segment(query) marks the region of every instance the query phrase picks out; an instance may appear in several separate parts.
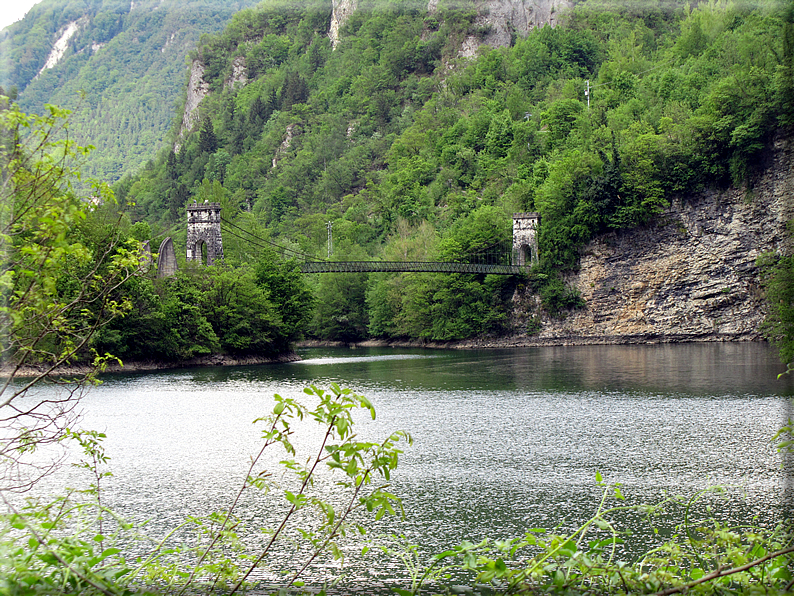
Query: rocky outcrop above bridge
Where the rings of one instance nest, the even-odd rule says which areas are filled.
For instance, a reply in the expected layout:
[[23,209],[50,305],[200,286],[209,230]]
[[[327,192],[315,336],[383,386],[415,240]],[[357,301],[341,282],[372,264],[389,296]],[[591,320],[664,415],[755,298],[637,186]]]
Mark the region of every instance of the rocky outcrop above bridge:
[[706,192],[698,196],[678,198],[653,226],[599,237],[588,245],[581,256],[580,271],[566,280],[580,291],[587,305],[560,321],[541,314],[537,297],[526,292],[516,295],[515,321],[523,329],[541,322],[540,333],[513,337],[513,344],[608,343],[741,340],[761,340],[759,329],[765,315],[757,258],[764,253],[788,250],[786,225],[794,216],[794,163],[794,140],[779,139],[775,144],[770,166],[749,193],[745,188]]
[[248,74],[245,56],[236,56],[232,63],[232,70],[230,75],[224,82],[224,88],[234,90],[245,86],[248,82]]
[[494,47],[510,46],[514,36],[522,37],[527,35],[532,29],[546,25],[554,26],[558,24],[562,14],[573,5],[570,0],[477,0],[478,16],[475,23],[488,31],[482,39],[482,43]]
[[[516,37],[525,37],[533,28],[547,25],[554,26],[558,24],[563,16],[573,5],[572,0],[476,0],[477,16],[474,25],[486,33],[478,36],[470,35],[463,40],[458,55],[467,58],[474,57],[481,45],[496,47],[510,46]],[[429,0],[427,8],[430,13],[437,9],[438,0]]]
[[204,67],[198,59],[192,61],[190,76],[188,84],[186,101],[180,130],[174,151],[178,153],[180,148],[180,140],[191,130],[199,118],[198,107],[200,103],[209,91],[209,85],[204,81],[203,76],[205,71]]
[[[509,46],[515,36],[525,36],[535,27],[558,24],[564,12],[573,6],[572,0],[476,0],[477,18],[474,25],[487,32],[481,37],[469,36],[463,42],[460,54],[464,56],[473,56],[479,46],[485,44],[494,47]],[[339,31],[356,9],[358,4],[357,0],[332,0],[332,17],[328,34],[335,49],[339,41]],[[428,0],[427,10],[432,13],[437,10],[439,0]]]

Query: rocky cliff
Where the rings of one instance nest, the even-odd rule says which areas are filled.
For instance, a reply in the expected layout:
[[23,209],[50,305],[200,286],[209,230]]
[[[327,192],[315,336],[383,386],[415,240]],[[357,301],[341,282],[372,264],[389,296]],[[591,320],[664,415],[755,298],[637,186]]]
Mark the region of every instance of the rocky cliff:
[[[572,2],[568,0],[477,0],[477,6],[478,16],[475,23],[489,32],[482,38],[482,43],[494,47],[510,46],[514,36],[526,36],[533,28],[548,25],[555,26],[564,12],[572,6]],[[468,45],[472,44],[470,39]]]
[[343,26],[350,16],[357,9],[357,0],[332,0],[332,16],[329,31],[329,36],[333,48],[336,48],[339,41],[339,29]]
[[578,288],[587,306],[571,313],[562,321],[540,315],[537,297],[525,292],[516,294],[516,322],[523,328],[541,323],[540,331],[534,335],[520,334],[507,342],[515,345],[577,343],[615,343],[693,341],[754,340],[761,339],[759,329],[764,317],[764,303],[756,261],[762,253],[787,249],[786,223],[794,217],[794,139],[780,139],[775,142],[768,167],[749,192],[745,189],[706,192],[698,196],[678,198],[654,225],[626,232],[609,234],[596,239],[583,250],[580,270],[566,281]]
[[203,76],[205,71],[203,66],[200,61],[196,59],[192,63],[186,94],[186,99],[181,126],[177,138],[174,149],[175,153],[179,152],[184,135],[191,131],[198,120],[199,114],[197,110],[200,103],[209,91],[209,85],[204,81]]
[[[478,16],[474,24],[488,32],[480,38],[470,37],[464,40],[460,55],[473,56],[479,46],[483,44],[498,47],[510,45],[514,36],[524,36],[535,27],[546,25],[556,25],[563,13],[573,5],[572,0],[477,0],[476,4]],[[332,0],[332,16],[329,33],[333,48],[339,43],[339,30],[357,8],[357,0]],[[428,12],[436,12],[439,0],[428,0],[427,8]]]

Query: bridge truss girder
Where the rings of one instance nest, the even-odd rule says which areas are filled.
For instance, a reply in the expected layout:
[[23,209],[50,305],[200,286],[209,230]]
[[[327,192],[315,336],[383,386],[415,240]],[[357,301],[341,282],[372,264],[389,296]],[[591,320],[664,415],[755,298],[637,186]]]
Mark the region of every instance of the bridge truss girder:
[[404,262],[382,261],[310,262],[301,264],[301,273],[330,273],[353,272],[363,273],[376,272],[423,272],[446,273],[476,273],[496,275],[516,275],[526,271],[526,267],[511,265],[463,263],[451,262]]

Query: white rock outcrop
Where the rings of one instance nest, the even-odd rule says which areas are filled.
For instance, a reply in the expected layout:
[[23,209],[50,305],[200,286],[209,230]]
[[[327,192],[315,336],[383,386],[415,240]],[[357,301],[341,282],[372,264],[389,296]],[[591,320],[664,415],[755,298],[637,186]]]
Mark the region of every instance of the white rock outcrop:
[[224,83],[224,86],[231,89],[238,88],[246,85],[248,81],[247,74],[247,70],[245,58],[244,56],[236,56],[232,63],[232,72],[230,78],[226,79]]
[[83,17],[75,21],[70,22],[61,30],[60,35],[54,44],[43,66],[34,78],[38,78],[45,70],[55,67],[63,57],[68,47],[68,42],[79,30],[87,21],[87,17]]
[[[488,32],[482,37],[470,36],[463,41],[460,55],[466,57],[474,56],[479,46],[483,44],[498,47],[510,45],[514,36],[526,36],[533,28],[548,25],[554,26],[558,24],[562,15],[573,6],[573,0],[475,0],[478,14],[475,24]],[[350,16],[357,8],[357,0],[332,0],[332,17],[328,35],[334,48],[339,44],[339,29],[346,23]],[[437,10],[439,0],[428,0],[427,10],[432,13]]]
[[332,15],[331,22],[328,34],[332,44],[332,48],[335,49],[339,42],[339,30],[346,22],[357,7],[357,0],[332,0]]
[[[459,57],[470,58],[476,56],[478,48],[483,45],[494,47],[510,46],[515,37],[525,37],[533,28],[547,25],[554,26],[558,25],[566,11],[573,7],[573,0],[476,0],[477,17],[474,24],[487,32],[481,36],[470,35],[463,40],[458,53]],[[428,0],[427,10],[432,13],[437,10],[438,0]]]
[[290,149],[294,137],[301,133],[301,129],[298,125],[291,123],[286,128],[282,143],[277,150],[275,155],[272,160],[272,168],[276,168],[279,162],[279,158]]
[[178,153],[181,146],[180,141],[186,133],[192,130],[199,117],[197,109],[200,103],[207,94],[209,90],[209,85],[203,80],[203,76],[205,69],[199,60],[193,60],[191,67],[190,79],[188,83],[187,94],[182,123],[174,151]]

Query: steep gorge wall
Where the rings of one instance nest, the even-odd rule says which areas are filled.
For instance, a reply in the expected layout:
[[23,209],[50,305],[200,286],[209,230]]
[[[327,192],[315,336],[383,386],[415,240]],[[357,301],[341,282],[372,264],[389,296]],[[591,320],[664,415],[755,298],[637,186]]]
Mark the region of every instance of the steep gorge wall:
[[[510,45],[514,35],[523,37],[535,27],[558,24],[561,17],[573,4],[572,0],[477,0],[476,4],[478,16],[475,24],[489,31],[481,38],[469,37],[463,43],[461,54],[467,56],[473,56],[481,43],[497,48]],[[332,16],[329,33],[333,48],[339,43],[339,30],[357,8],[357,0],[332,0]],[[428,0],[427,10],[434,13],[437,8],[438,0]]]
[[[517,345],[580,343],[634,343],[688,341],[745,341],[762,339],[759,330],[765,315],[757,258],[765,252],[787,250],[790,241],[786,233],[786,223],[794,217],[794,139],[780,139],[775,142],[769,165],[750,193],[743,189],[730,189],[724,192],[708,191],[698,196],[678,198],[655,224],[645,228],[602,236],[590,243],[583,252],[578,273],[569,277],[567,282],[579,289],[587,307],[570,313],[563,321],[541,316],[541,331],[535,335],[518,334],[506,343]],[[533,316],[539,316],[538,297],[525,292],[516,295],[515,323],[524,329]]]
[[194,59],[191,64],[191,69],[186,94],[186,100],[184,108],[182,121],[173,152],[178,153],[181,147],[181,141],[187,133],[191,131],[199,119],[198,106],[209,91],[209,85],[204,81],[203,76],[205,71],[204,67],[199,60]]
[[346,22],[352,14],[357,9],[357,0],[332,0],[332,15],[329,33],[329,37],[334,49],[339,42],[339,30]]

